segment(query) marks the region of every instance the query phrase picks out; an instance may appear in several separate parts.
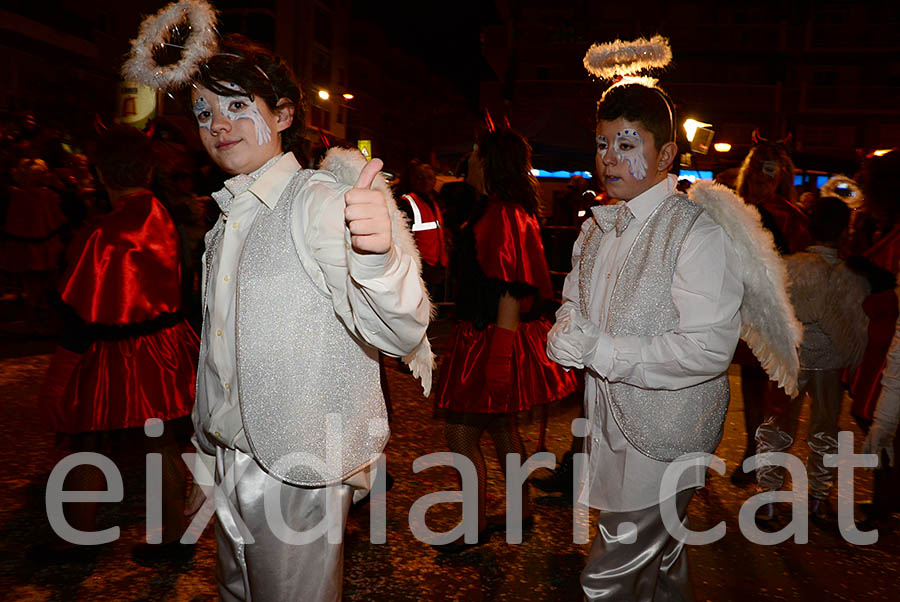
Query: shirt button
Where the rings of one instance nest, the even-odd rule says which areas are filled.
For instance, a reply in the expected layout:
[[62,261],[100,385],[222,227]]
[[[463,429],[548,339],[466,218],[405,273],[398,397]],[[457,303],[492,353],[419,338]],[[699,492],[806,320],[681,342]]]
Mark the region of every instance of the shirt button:
[[229,275],[225,275],[224,277],[224,281],[227,282],[231,281],[230,280],[230,276]]
[[233,229],[238,229],[239,227],[239,221],[238,223],[237,221],[233,223],[232,226]]
[[221,433],[218,431],[216,431],[215,434],[217,438],[221,438]]
[[226,382],[224,386],[226,390],[230,390],[231,386],[230,383]]
[[223,330],[219,329],[216,331],[216,335],[218,336],[222,336],[222,331]]
[[351,245],[350,244],[345,242],[345,247],[348,251],[349,250],[351,249]]

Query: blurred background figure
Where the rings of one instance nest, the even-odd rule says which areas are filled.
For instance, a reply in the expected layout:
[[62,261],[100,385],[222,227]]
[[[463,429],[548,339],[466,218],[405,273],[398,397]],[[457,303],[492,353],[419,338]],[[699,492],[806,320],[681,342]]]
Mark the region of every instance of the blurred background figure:
[[[545,356],[546,339],[551,323],[546,316],[553,308],[544,303],[554,298],[536,214],[538,198],[537,184],[531,173],[531,150],[526,140],[509,129],[485,133],[480,139],[475,159],[470,161],[469,182],[483,185],[483,195],[459,233],[453,262],[459,283],[454,332],[443,360],[436,392],[436,408],[446,411],[445,435],[449,449],[472,460],[478,475],[478,543],[484,543],[493,529],[503,529],[504,519],[489,527],[486,511],[486,466],[479,441],[486,430],[492,437],[500,465],[505,472],[507,453],[526,457],[518,427],[518,413],[562,398],[572,393],[577,387],[575,372],[567,372]],[[526,528],[534,522],[526,482],[522,485],[523,523]],[[469,547],[461,541],[440,547],[442,552],[456,552]],[[484,176],[480,182],[472,173]]]
[[[785,261],[790,284],[790,298],[797,317],[804,329],[800,353],[799,394],[791,400],[784,395],[766,397],[765,421],[756,431],[757,453],[784,452],[793,444],[804,397],[810,397],[810,424],[807,440],[810,450],[807,465],[809,484],[809,513],[822,526],[830,525],[833,516],[828,502],[837,468],[824,465],[823,456],[837,453],[838,422],[844,391],[842,376],[844,369],[859,365],[866,345],[868,320],[861,306],[870,289],[865,278],[849,269],[838,253],[838,247],[849,223],[850,209],[839,197],[828,196],[820,199],[813,209],[810,220],[810,233],[815,243],[803,252],[786,256]],[[784,480],[784,469],[778,465],[757,468],[758,484],[763,491],[780,490]],[[775,519],[775,504],[767,504],[757,516],[766,522]]]
[[[857,238],[852,242],[851,250],[863,249],[861,256],[851,257],[848,261],[869,278],[872,293],[866,300],[863,307],[869,319],[868,342],[860,367],[848,375],[849,391],[853,399],[851,413],[864,430],[868,430],[875,416],[876,403],[881,393],[887,355],[898,316],[898,296],[895,290],[897,274],[900,269],[900,151],[895,150],[881,156],[871,155],[864,160],[859,180],[864,198],[862,210],[864,214]],[[873,501],[860,506],[872,521],[882,521],[900,508],[900,466],[884,463],[875,472]]]
[[[811,243],[808,227],[808,216],[795,205],[795,190],[793,185],[794,165],[783,142],[771,142],[760,137],[754,132],[755,145],[744,159],[735,181],[736,191],[746,203],[753,205],[760,213],[762,225],[772,233],[776,247],[783,254],[802,251]],[[742,340],[738,345],[733,361],[741,366],[741,385],[743,401],[746,441],[743,459],[754,455],[756,448],[756,432],[763,421],[763,402],[767,395],[778,396],[783,394],[777,387],[771,386],[769,379],[759,362]],[[756,481],[754,472],[745,473],[739,465],[731,475],[732,482],[739,485],[747,485]]]
[[[100,134],[95,157],[99,177],[109,195],[113,210],[89,220],[73,239],[67,251],[69,267],[59,286],[66,322],[58,348],[51,359],[38,402],[49,426],[59,434],[59,442],[68,452],[95,452],[119,455],[135,450],[162,455],[162,522],[152,534],[161,545],[140,544],[134,551],[138,561],[152,561],[188,551],[192,547],[177,545],[185,526],[184,508],[185,478],[173,421],[181,419],[186,432],[191,428],[187,418],[193,404],[199,340],[182,315],[180,241],[169,213],[149,189],[155,162],[151,140],[130,126],[112,126]],[[99,491],[105,489],[105,477],[94,465],[79,465],[68,473],[64,489],[71,491]],[[66,503],[66,520],[78,530],[95,531],[97,502]],[[87,551],[61,539],[35,552],[47,560],[70,561]],[[161,427],[144,434],[145,421],[152,418],[165,422]]]
[[52,177],[46,162],[37,158],[25,158],[20,161],[12,174],[13,185],[9,189],[8,204],[0,233],[0,269],[18,278],[26,308],[26,320],[33,329],[39,326],[47,316],[41,317],[40,312],[48,308],[49,299],[48,294],[55,285],[59,263],[64,246],[62,234],[68,222],[61,208],[60,196],[49,187]]
[[437,201],[437,196],[434,189],[436,180],[432,166],[414,158],[408,165],[401,179],[400,186],[403,192],[398,199],[398,207],[407,214],[412,232],[422,261],[422,276],[428,288],[432,301],[439,301],[444,299],[444,284],[449,263],[449,256],[442,213]]

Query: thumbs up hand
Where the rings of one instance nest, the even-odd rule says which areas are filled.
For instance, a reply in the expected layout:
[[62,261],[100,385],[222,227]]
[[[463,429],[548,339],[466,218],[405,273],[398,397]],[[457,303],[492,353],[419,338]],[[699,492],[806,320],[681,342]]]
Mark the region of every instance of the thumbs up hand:
[[381,191],[371,189],[372,182],[383,166],[381,159],[373,159],[366,164],[353,188],[345,193],[345,219],[351,235],[351,244],[356,253],[369,254],[382,254],[390,250],[392,242],[391,221],[385,197]]

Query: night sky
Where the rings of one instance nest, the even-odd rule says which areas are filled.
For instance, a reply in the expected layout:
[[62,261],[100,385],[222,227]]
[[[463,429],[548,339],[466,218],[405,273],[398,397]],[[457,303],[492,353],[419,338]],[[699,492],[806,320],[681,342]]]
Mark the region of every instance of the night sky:
[[480,47],[480,31],[483,26],[501,22],[492,1],[460,0],[451,2],[441,1],[428,3],[405,0],[388,3],[389,10],[382,4],[361,0],[353,0],[352,7],[354,14],[381,27],[390,43],[395,45],[411,55],[421,58],[432,70],[444,72],[449,80],[454,83],[467,98],[477,105],[479,81],[494,78],[493,72],[481,56]]

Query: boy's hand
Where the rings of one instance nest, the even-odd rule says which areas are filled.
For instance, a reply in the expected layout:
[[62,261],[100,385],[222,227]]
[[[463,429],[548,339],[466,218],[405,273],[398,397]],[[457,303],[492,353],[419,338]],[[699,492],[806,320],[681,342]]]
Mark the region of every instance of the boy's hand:
[[572,322],[572,311],[567,312],[558,312],[556,322],[548,333],[546,351],[549,358],[555,362],[567,368],[583,369],[583,342]]
[[381,159],[372,159],[364,167],[354,187],[345,194],[345,220],[350,231],[352,248],[358,253],[382,254],[390,250],[392,242],[391,222],[385,197],[381,192],[370,188],[371,184],[383,165]]

